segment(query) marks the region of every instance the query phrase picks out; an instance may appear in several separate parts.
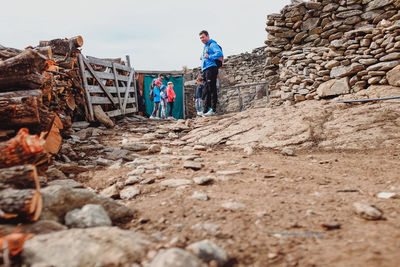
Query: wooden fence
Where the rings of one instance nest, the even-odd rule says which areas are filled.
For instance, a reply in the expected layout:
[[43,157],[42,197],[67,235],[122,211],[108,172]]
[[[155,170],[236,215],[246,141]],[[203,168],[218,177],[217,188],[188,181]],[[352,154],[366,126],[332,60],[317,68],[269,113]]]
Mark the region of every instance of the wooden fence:
[[106,114],[111,117],[133,113],[138,111],[138,104],[134,70],[129,63],[129,57],[127,57],[128,66],[124,65],[108,60],[100,59],[88,56],[86,57],[81,54],[79,56],[79,64],[81,72],[85,94],[89,112],[90,120],[94,121],[93,105],[100,105]]

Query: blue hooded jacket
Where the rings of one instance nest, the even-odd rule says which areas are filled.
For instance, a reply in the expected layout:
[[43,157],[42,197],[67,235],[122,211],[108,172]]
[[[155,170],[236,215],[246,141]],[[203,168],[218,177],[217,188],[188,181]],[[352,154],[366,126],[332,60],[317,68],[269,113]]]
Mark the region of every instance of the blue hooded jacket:
[[153,101],[156,102],[160,102],[161,100],[160,89],[157,85],[156,87],[155,85],[153,93],[154,99]]
[[[203,50],[202,61],[202,66],[201,64],[202,71],[213,66],[217,66],[215,62],[215,60],[221,57],[223,57],[223,53],[221,49],[217,43],[214,40],[210,39],[205,45]],[[204,57],[207,51],[208,49],[208,58],[206,58]],[[208,48],[209,46],[209,50]]]

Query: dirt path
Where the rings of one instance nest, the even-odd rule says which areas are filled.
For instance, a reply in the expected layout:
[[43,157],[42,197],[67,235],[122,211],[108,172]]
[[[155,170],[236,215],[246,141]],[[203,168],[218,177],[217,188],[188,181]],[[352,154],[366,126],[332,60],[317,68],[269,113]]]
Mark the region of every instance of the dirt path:
[[[165,130],[170,122],[140,122],[124,123],[117,132],[107,132],[99,138],[101,144],[116,147],[127,142],[137,142],[158,143],[163,147],[161,153],[138,152],[132,165],[124,161],[120,167],[99,167],[92,171],[79,175],[78,180],[99,191],[115,183],[123,184],[128,178],[131,171],[139,170],[140,181],[132,186],[140,189],[140,194],[133,199],[123,202],[137,211],[135,219],[122,227],[146,233],[157,241],[158,247],[184,247],[196,241],[210,239],[223,248],[230,257],[230,265],[239,266],[397,266],[400,261],[400,214],[399,199],[379,199],[376,194],[382,192],[400,192],[399,166],[400,150],[396,148],[391,149],[362,151],[310,152],[304,150],[291,157],[269,150],[256,150],[247,154],[243,149],[238,150],[222,145],[211,148],[196,147],[178,142],[176,130]],[[374,205],[384,212],[384,220],[368,221],[354,214],[353,202],[361,202]],[[192,179],[202,176],[210,177],[211,181],[204,185],[195,184]],[[188,161],[193,164],[202,164],[201,169],[196,171],[183,166]],[[341,228],[327,231],[322,225]],[[194,192],[203,193],[193,198]]]

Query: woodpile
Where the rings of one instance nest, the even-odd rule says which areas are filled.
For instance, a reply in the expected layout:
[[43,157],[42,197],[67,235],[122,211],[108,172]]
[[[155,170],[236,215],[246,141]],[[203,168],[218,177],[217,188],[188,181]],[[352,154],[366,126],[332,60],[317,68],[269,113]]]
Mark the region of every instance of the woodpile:
[[[42,209],[42,198],[38,178],[38,167],[49,163],[51,156],[58,153],[62,144],[62,133],[71,127],[73,118],[81,120],[86,118],[86,106],[77,57],[80,53],[79,47],[83,45],[83,38],[79,36],[68,39],[58,39],[47,41],[41,41],[37,47],[28,47],[22,51],[17,49],[0,46],[0,221],[25,222],[32,222],[39,219]],[[8,239],[0,236],[0,243]]]
[[[11,136],[22,127],[27,127],[32,133],[39,134],[44,131],[46,136],[52,139],[52,143],[61,142],[61,137],[56,137],[71,126],[72,120],[83,120],[87,118],[86,104],[79,70],[77,57],[80,53],[79,47],[83,46],[83,40],[81,36],[67,39],[58,39],[47,41],[40,41],[37,47],[28,47],[23,51],[17,49],[0,46],[0,138],[6,139],[7,136]],[[49,148],[48,152],[57,153],[61,143]]]

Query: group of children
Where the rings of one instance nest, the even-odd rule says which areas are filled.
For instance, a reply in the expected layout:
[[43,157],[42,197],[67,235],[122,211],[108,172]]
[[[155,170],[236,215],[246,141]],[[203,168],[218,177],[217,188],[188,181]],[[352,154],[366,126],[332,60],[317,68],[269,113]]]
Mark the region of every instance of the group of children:
[[[149,119],[159,119],[161,117],[161,119],[173,119],[172,115],[172,111],[174,106],[176,95],[173,89],[174,86],[172,82],[168,82],[167,87],[161,84],[163,83],[158,79],[157,79],[153,81],[154,85],[153,90],[153,96],[154,106],[152,114]],[[167,115],[167,103],[168,103],[170,107],[168,117]],[[158,115],[160,107],[161,104],[161,115],[160,117]]]

